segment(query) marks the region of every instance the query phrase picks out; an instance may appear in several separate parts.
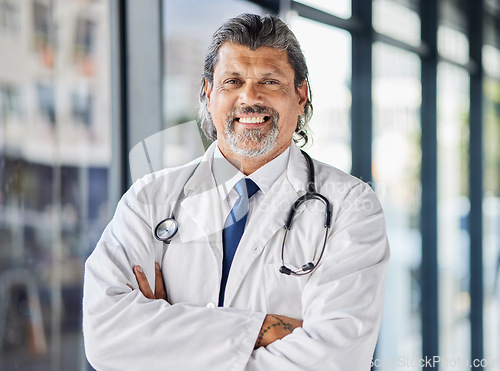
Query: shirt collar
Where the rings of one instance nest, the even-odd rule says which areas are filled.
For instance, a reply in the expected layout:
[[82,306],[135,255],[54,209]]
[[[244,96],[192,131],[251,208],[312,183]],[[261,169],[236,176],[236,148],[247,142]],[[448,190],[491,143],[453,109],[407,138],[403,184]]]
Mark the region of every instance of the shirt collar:
[[[222,199],[226,199],[229,193],[240,179],[245,178],[245,175],[241,172],[226,159],[221,152],[218,146],[216,146],[214,153],[212,168],[213,174]],[[285,170],[288,163],[290,151],[290,146],[284,152],[248,176],[252,180],[257,184],[262,192],[266,194],[278,178]]]

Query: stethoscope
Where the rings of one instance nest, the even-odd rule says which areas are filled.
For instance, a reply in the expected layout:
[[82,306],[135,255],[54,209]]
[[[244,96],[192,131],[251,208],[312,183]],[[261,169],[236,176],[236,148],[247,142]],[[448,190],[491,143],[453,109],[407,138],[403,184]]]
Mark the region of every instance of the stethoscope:
[[[305,194],[300,197],[293,203],[289,212],[288,217],[284,226],[285,232],[281,249],[281,266],[279,270],[282,274],[299,276],[311,273],[316,269],[323,256],[325,250],[329,229],[331,225],[331,216],[332,212],[331,205],[328,199],[316,191],[314,165],[310,156],[305,152],[300,150],[306,160],[308,168],[308,182]],[[315,200],[319,201],[324,205],[325,215],[325,220],[324,224],[325,230],[323,245],[318,258],[303,265],[298,269],[289,268],[285,263],[285,245],[288,233],[290,231],[293,218],[298,208],[304,203],[311,200]],[[154,234],[156,239],[165,243],[169,244],[178,231],[178,223],[175,217],[177,214],[180,203],[185,197],[185,193],[184,189],[186,185],[191,178],[201,162],[193,169],[193,170],[184,184],[175,204],[171,216],[159,222],[155,229]]]

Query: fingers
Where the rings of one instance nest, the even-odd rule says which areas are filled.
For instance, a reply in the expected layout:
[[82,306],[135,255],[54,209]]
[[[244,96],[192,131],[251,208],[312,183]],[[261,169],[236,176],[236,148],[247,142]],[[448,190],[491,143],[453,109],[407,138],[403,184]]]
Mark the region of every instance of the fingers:
[[143,271],[141,267],[138,265],[133,267],[133,271],[136,277],[139,287],[140,290],[146,298],[153,299],[155,299],[155,296],[152,291],[147,280],[146,276]]
[[167,300],[166,292],[160,267],[158,263],[155,263],[155,293],[151,290],[150,286],[145,274],[142,269],[139,265],[133,266],[133,271],[136,277],[140,290],[145,297],[151,299],[160,299]]
[[167,300],[167,297],[164,285],[164,283],[159,263],[155,263],[155,298],[158,299],[162,299]]

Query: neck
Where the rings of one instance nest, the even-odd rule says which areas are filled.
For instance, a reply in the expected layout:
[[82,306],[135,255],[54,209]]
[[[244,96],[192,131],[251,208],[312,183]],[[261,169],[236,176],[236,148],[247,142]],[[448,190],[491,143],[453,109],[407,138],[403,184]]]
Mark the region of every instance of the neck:
[[239,155],[235,153],[228,148],[222,145],[219,145],[219,148],[224,157],[234,166],[241,171],[244,175],[249,175],[251,174],[283,153],[289,146],[284,146],[279,148],[275,148],[269,152],[260,156],[252,157]]

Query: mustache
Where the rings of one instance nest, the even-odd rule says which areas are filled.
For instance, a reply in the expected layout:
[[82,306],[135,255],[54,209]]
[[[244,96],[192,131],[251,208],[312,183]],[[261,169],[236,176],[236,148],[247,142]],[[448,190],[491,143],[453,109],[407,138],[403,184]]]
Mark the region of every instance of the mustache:
[[251,114],[255,113],[264,114],[275,118],[279,118],[279,113],[270,107],[259,105],[255,105],[251,106],[247,106],[239,108],[236,108],[230,111],[226,116],[226,120],[234,120],[235,118],[245,114]]

